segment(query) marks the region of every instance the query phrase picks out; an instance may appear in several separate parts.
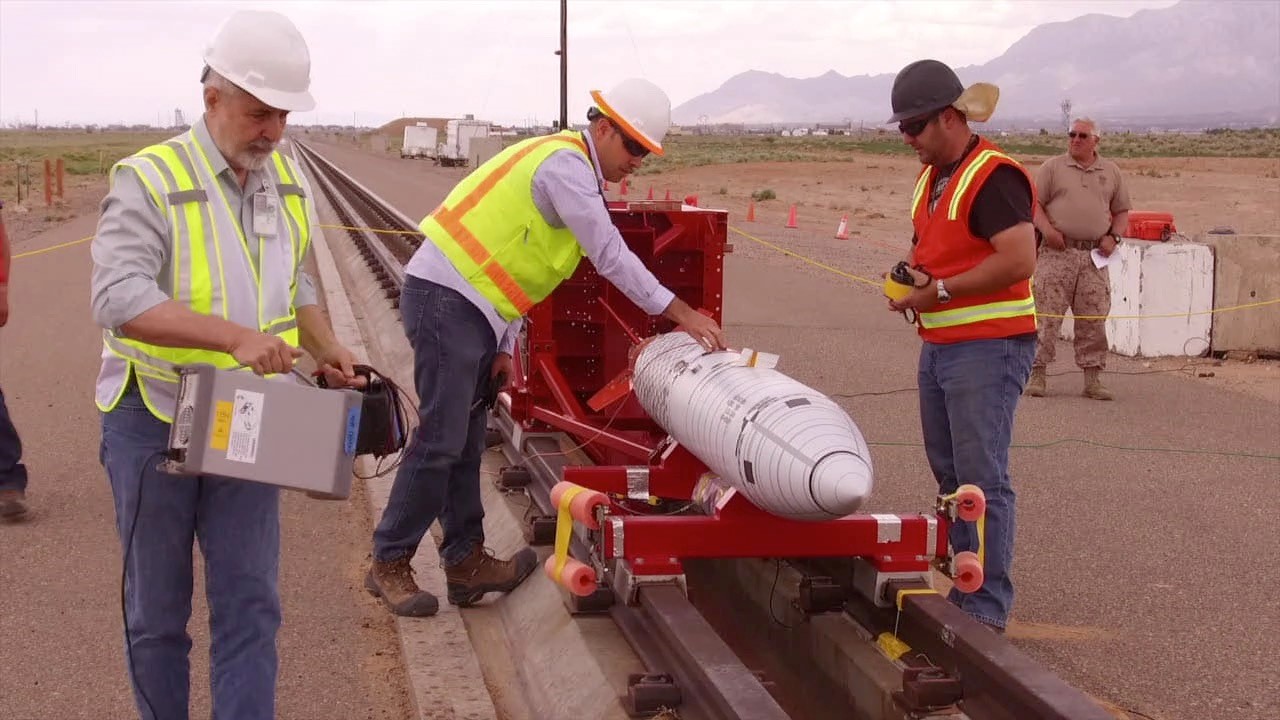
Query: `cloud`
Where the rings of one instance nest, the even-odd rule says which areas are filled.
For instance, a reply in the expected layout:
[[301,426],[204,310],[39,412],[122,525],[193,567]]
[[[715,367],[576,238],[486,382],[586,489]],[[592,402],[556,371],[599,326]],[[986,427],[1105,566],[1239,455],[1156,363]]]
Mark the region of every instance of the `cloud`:
[[[457,117],[467,113],[502,123],[548,122],[559,114],[559,3],[555,0],[494,1],[250,2],[22,2],[0,1],[0,123],[30,122],[38,109],[41,122],[152,122],[180,108],[191,118],[201,111],[197,81],[204,45],[222,19],[239,7],[273,8],[289,16],[307,38],[311,53],[317,110],[294,118],[294,122],[377,124],[402,115]],[[893,72],[909,62],[945,50],[944,60],[958,66],[990,61],[1037,24],[1066,20],[1091,11],[1125,16],[1143,8],[1168,7],[1173,0],[1120,0],[1101,2],[834,1],[728,2],[570,0],[569,7],[569,110],[572,121],[584,118],[591,89],[604,88],[627,76],[645,76],[667,89],[674,106],[714,88],[739,73],[753,68],[796,77],[817,76],[831,70],[847,75]]]

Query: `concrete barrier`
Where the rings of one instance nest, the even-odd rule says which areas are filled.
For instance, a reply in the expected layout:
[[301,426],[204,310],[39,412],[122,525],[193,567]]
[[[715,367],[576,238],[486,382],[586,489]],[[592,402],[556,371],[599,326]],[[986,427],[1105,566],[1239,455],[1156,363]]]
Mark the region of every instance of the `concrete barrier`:
[[[1280,235],[1207,235],[1198,236],[1197,241],[1213,248],[1215,258],[1214,281],[1214,308],[1221,309],[1280,299]],[[1211,345],[1214,352],[1240,351],[1280,356],[1280,303],[1217,313],[1213,316]]]
[[[1155,242],[1125,238],[1110,265],[1111,315],[1105,323],[1109,347],[1112,352],[1130,357],[1200,356],[1209,352],[1213,308],[1214,268],[1213,253],[1209,245],[1193,242]],[[1069,316],[1062,324],[1059,338],[1070,341],[1074,336],[1074,322]]]

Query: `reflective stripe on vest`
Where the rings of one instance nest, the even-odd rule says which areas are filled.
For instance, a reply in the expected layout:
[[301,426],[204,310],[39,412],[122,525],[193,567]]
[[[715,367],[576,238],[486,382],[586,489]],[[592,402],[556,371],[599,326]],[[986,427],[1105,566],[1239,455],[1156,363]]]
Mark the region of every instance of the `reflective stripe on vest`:
[[957,220],[959,209],[968,189],[974,178],[984,165],[995,158],[999,158],[1012,161],[1007,154],[991,149],[983,149],[966,168],[960,177],[952,195],[948,210],[947,219],[953,221]]
[[[278,336],[295,348],[299,342],[294,301],[297,271],[311,241],[307,199],[298,181],[297,167],[277,151],[266,165],[268,188],[246,187],[245,192],[266,192],[276,195],[279,209],[274,237],[251,234],[258,247],[256,264],[251,256],[238,209],[233,207],[214,174],[208,155],[218,149],[202,147],[191,131],[158,145],[147,147],[117,164],[134,170],[167,223],[171,298],[198,313],[220,317],[237,324]],[[172,419],[160,399],[171,401],[176,385],[175,365],[202,363],[228,369],[240,366],[230,354],[202,349],[163,347],[103,332],[103,366],[97,394],[98,408],[109,412],[121,397],[130,372],[138,374],[149,410],[164,422]]]
[[[958,179],[949,204],[947,218],[951,220],[957,220],[959,209],[964,198],[965,193],[976,175],[987,162],[994,158],[1012,159],[1006,154],[995,150],[985,149],[978,154],[961,175]],[[911,210],[913,218],[921,209],[921,204],[927,196],[933,175],[933,166],[926,166],[919,177],[914,190]]]
[[1030,295],[1024,299],[995,302],[941,311],[918,313],[921,326],[927,329],[943,328],[989,320],[1003,319],[1035,314],[1035,306],[1034,297]]
[[[531,189],[533,176],[541,162],[553,152],[567,148],[579,152],[590,162],[587,146],[577,133],[566,132],[526,140],[503,151],[465,178],[436,210],[421,221],[420,230],[452,261],[457,270],[508,320],[515,320],[547,296],[558,283],[572,273],[581,257],[581,248],[569,230],[548,225],[534,203]],[[563,267],[555,267],[555,260],[563,256]]]
[[933,168],[927,164],[920,174],[914,190],[911,208],[911,216],[914,218],[920,211],[920,207],[928,191]]

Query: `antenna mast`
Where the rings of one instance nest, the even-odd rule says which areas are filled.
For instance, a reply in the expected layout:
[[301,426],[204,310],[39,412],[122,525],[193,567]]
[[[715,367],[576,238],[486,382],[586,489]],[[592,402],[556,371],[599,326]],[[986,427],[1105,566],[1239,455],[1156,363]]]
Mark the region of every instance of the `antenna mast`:
[[556,54],[560,56],[560,100],[559,127],[561,131],[568,129],[567,90],[567,0],[560,0],[560,48]]

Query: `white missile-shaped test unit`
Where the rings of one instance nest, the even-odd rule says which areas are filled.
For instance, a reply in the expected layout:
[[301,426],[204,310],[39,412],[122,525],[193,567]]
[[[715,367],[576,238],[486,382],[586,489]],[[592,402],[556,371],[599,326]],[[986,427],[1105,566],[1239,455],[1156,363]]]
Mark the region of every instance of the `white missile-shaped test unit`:
[[719,481],[743,494],[755,507],[780,517],[804,521],[832,520],[854,513],[868,497],[873,487],[873,468],[867,443],[851,417],[829,397],[776,370],[777,356],[750,350],[708,351],[685,331],[675,331],[650,338],[637,350],[633,363],[631,383],[638,401],[652,419],[719,477]]

